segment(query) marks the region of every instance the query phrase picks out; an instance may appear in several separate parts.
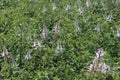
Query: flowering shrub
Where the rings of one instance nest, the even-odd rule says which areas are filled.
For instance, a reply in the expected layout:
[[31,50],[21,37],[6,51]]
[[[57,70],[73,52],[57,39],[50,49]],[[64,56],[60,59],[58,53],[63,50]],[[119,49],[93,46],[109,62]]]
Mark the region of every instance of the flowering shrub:
[[[120,80],[120,66],[119,68],[120,62],[120,22],[120,0],[0,0],[0,51],[1,55],[0,58],[0,79],[7,80],[65,80]],[[95,58],[93,53],[98,49]],[[89,66],[89,70],[85,69]]]

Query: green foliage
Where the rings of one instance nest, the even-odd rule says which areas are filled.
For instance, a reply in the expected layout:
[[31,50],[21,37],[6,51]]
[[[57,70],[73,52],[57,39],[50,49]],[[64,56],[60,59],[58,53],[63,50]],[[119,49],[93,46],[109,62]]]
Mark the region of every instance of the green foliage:
[[[3,47],[7,45],[8,52],[10,52],[7,58],[0,56],[0,76],[5,80],[119,80],[120,78],[120,66],[119,68],[120,62],[120,36],[118,38],[116,35],[120,27],[120,11],[119,2],[116,3],[115,0],[95,0],[91,0],[91,5],[87,9],[86,4],[86,0],[53,0],[55,1],[49,0],[0,0],[0,52],[2,55]],[[86,68],[91,64],[96,52],[98,48],[103,48],[106,52],[105,56],[106,62],[110,66],[111,70],[108,74],[104,74],[99,72],[89,72]],[[34,39],[38,39],[41,45],[41,47],[34,49],[33,45],[34,43]],[[48,37],[44,39],[42,37],[43,28],[47,28],[48,32]],[[31,51],[31,59],[27,60],[26,61],[25,56],[30,49]],[[62,45],[62,50],[60,53],[56,53],[56,48],[58,45]],[[60,27],[60,32],[55,34],[55,27],[57,23]],[[80,6],[83,8],[84,12],[83,14],[80,14],[79,10],[78,10]],[[106,19],[111,13],[112,15],[111,21],[106,21]],[[96,26],[99,22],[100,26],[100,30],[95,30]],[[53,2],[56,6],[56,10],[52,10],[52,6]],[[65,10],[68,4],[72,7],[67,11]],[[78,22],[79,30],[76,29],[75,22]],[[98,5],[94,5],[95,1],[98,1]],[[43,12],[43,11],[45,5],[46,11],[47,12]],[[15,69],[14,60],[17,66]],[[119,33],[120,34],[120,30]]]

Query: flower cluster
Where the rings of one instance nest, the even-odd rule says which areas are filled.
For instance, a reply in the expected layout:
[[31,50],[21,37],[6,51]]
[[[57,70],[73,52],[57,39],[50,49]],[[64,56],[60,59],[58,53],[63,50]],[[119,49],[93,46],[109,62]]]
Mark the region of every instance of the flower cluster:
[[38,39],[34,39],[34,42],[33,47],[35,47],[35,50],[39,48],[37,47],[41,47],[41,45]]
[[110,71],[110,67],[106,64],[103,58],[103,57],[105,53],[103,49],[101,48],[97,50],[99,51],[95,53],[97,54],[96,55],[92,63],[89,68],[90,73],[91,72],[95,72],[98,71],[106,74],[107,73]]
[[57,54],[62,52],[64,49],[61,44],[58,44],[56,48],[55,53],[57,53]]
[[48,29],[47,28],[43,28],[42,33],[42,37],[43,39],[47,39],[48,37]]
[[91,4],[90,0],[86,0],[86,6],[89,7],[90,7]]
[[2,54],[2,57],[7,57],[9,53],[6,47],[7,46],[4,46]]
[[55,26],[55,34],[58,34],[60,31],[60,25],[57,23]]
[[31,53],[30,55],[31,51],[29,50],[25,56],[26,61],[27,60],[31,59]]

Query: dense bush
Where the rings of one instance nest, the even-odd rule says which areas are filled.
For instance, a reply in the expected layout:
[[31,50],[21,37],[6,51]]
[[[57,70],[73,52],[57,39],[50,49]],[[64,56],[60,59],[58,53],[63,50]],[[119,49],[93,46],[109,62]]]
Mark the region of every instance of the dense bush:
[[[120,0],[90,0],[89,4],[89,0],[32,0],[0,0],[0,54],[1,52],[0,61],[0,75],[2,79],[7,80],[119,80],[120,78],[120,20]],[[105,53],[104,57],[106,64],[110,66],[110,71],[106,74],[99,72],[93,72],[89,71],[89,66],[94,58],[95,54],[99,48],[104,49]],[[86,2],[88,1],[88,5]]]

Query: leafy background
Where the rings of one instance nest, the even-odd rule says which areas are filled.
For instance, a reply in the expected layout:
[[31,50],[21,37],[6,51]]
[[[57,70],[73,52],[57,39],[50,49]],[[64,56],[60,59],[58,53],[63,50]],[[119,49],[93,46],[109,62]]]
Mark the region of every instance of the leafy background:
[[[3,48],[6,44],[8,50],[15,60],[17,64],[17,69],[13,66],[11,57],[9,55],[7,61],[4,61],[4,59],[1,55],[0,60],[0,73],[1,77],[5,80],[119,80],[120,78],[120,42],[120,37],[116,37],[117,31],[120,27],[120,11],[119,0],[91,0],[91,5],[88,9],[86,6],[86,0],[53,0],[55,1],[47,0],[0,0],[0,51],[2,55]],[[107,75],[98,72],[94,73],[88,72],[86,68],[91,64],[96,52],[98,48],[103,48],[106,53],[105,55],[106,63],[110,66],[111,70]],[[48,28],[49,32],[47,40],[45,40],[41,37],[43,28]],[[34,41],[35,37],[38,39],[42,46],[35,50],[32,48]],[[28,50],[33,49],[31,54],[32,58],[26,63],[25,56]],[[55,53],[56,47],[60,43],[64,49],[61,53],[57,54]],[[56,38],[54,32],[55,26],[58,22],[60,26],[60,31]],[[108,22],[105,20],[109,14],[112,14],[112,22]],[[81,14],[78,10],[80,4],[83,8],[85,13]],[[74,24],[75,21],[77,21],[80,28],[77,32]],[[72,5],[69,11],[65,11],[67,4]],[[99,22],[100,24],[100,31],[94,30]],[[52,3],[56,3],[55,4],[57,8],[54,10],[52,10]],[[46,8],[46,12],[42,12],[44,5]],[[98,1],[98,5],[94,5],[95,1]],[[21,36],[17,36],[20,32]],[[84,17],[86,20],[85,22]]]

